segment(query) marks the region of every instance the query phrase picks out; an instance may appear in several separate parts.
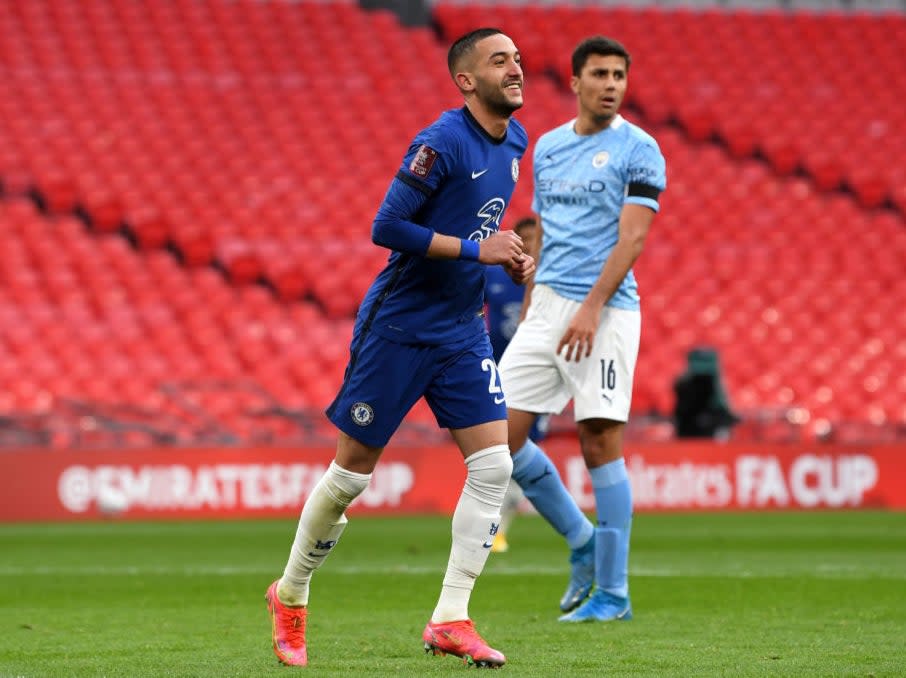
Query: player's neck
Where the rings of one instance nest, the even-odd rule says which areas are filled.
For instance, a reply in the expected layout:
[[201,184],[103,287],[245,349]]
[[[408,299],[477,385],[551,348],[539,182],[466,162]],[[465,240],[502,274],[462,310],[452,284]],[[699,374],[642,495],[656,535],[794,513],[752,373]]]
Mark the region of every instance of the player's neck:
[[473,118],[484,130],[488,135],[498,140],[503,139],[506,133],[510,120],[510,116],[501,116],[499,113],[490,111],[478,101],[474,99],[466,102],[466,107]]
[[609,127],[617,119],[617,114],[608,117],[590,116],[578,116],[573,127],[576,134],[580,136],[589,136],[597,133]]

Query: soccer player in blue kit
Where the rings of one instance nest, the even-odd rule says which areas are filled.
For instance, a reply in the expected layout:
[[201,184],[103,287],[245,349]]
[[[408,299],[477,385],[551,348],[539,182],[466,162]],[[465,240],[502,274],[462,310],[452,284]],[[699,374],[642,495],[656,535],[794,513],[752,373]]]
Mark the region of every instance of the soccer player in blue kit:
[[269,586],[266,597],[272,621],[274,652],[283,664],[306,665],[305,626],[311,576],[334,547],[347,523],[346,508],[365,489],[385,445],[415,402],[424,395],[440,426],[449,429],[464,458],[468,476],[452,519],[452,547],[439,599],[422,635],[426,651],[452,654],[479,666],[501,666],[506,657],[483,641],[469,617],[468,604],[473,586],[484,566],[500,519],[500,508],[513,468],[507,441],[507,412],[482,314],[486,265],[503,264],[518,283],[534,274],[534,258],[523,253],[522,241],[513,231],[499,232],[500,221],[518,179],[519,163],[528,145],[525,129],[510,116],[523,105],[523,77],[518,50],[510,38],[494,28],[475,30],[455,41],[448,53],[448,68],[466,103],[463,108],[447,111],[414,138],[371,226],[374,243],[392,250],[386,268],[377,276],[358,311],[344,382],[326,414],[339,430],[336,457],[303,506],[291,552],[282,577]]
[[[653,137],[623,118],[618,112],[627,88],[630,56],[621,43],[598,35],[581,42],[573,52],[571,87],[577,98],[578,117],[542,135],[534,148],[534,210],[540,218],[543,233],[537,273],[529,284],[531,296],[526,314],[498,366],[508,402],[510,447],[513,452],[513,477],[537,510],[565,537],[571,550],[571,579],[560,603],[564,622],[626,620],[632,617],[628,583],[628,560],[633,496],[622,453],[623,431],[629,414],[633,378],[640,337],[640,301],[631,267],[640,254],[666,184],[665,161]],[[589,470],[595,498],[597,525],[593,525],[577,506],[547,455],[526,436],[538,415],[560,412],[572,398],[582,454]]]

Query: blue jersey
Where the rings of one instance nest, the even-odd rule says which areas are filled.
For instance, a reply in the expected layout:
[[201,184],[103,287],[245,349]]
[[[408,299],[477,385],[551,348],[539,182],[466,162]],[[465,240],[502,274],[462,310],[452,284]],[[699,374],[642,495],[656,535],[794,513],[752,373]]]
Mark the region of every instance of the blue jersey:
[[[535,282],[553,288],[559,295],[578,301],[583,301],[601,274],[605,260],[618,240],[618,225],[623,206],[628,203],[641,204],[658,211],[658,194],[666,188],[665,161],[654,139],[641,129],[618,115],[606,129],[591,135],[577,135],[573,120],[544,134],[537,142],[534,153],[534,183],[533,210],[540,216],[543,229],[543,244]],[[631,269],[606,305],[629,310],[639,310],[639,299],[635,278]]]
[[504,350],[514,334],[518,325],[526,287],[515,284],[502,266],[488,266],[486,273],[486,299],[488,318],[487,326],[495,360],[499,362]]
[[[527,133],[516,120],[511,120],[503,139],[492,138],[465,108],[445,111],[435,122],[417,135],[410,146],[382,207],[387,204],[397,181],[417,190],[421,199],[408,214],[398,214],[400,219],[442,234],[480,241],[499,230],[501,218],[513,192],[519,173],[519,162],[527,148]],[[429,259],[410,252],[393,251],[386,266],[371,286],[359,310],[357,324],[392,341],[435,345],[460,341],[486,330],[481,316],[484,302],[484,265],[474,261]]]

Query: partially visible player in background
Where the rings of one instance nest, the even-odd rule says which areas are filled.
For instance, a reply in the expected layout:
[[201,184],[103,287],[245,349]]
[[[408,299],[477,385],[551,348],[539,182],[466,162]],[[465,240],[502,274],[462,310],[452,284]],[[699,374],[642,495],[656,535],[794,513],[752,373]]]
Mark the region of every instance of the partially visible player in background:
[[[491,266],[486,269],[486,302],[488,330],[495,361],[499,362],[523,315],[526,286],[515,283],[502,266]],[[493,540],[492,552],[499,553],[508,551],[507,533],[524,498],[523,493],[516,482],[510,482],[502,505],[500,526]],[[522,238],[524,251],[537,260],[541,238],[540,227],[534,214],[519,219],[512,229]],[[528,435],[531,440],[538,443],[544,439],[549,425],[549,415],[539,416]]]
[[[565,537],[571,550],[572,577],[560,604],[565,622],[623,620],[632,618],[628,580],[628,559],[632,512],[631,486],[623,458],[623,432],[629,413],[641,324],[639,295],[631,267],[640,254],[659,205],[658,199],[666,184],[665,161],[653,137],[618,114],[627,89],[630,55],[618,41],[598,36],[583,40],[573,52],[571,86],[577,98],[578,117],[542,135],[534,149],[534,211],[540,216],[543,238],[536,277],[530,283],[529,307],[499,365],[508,402],[510,447],[514,454],[513,477],[538,511]],[[573,399],[581,450],[590,475],[596,503],[597,527],[582,513],[545,452],[526,437],[539,414],[561,411]]]
[[455,41],[448,53],[449,72],[466,101],[463,108],[447,111],[414,138],[372,224],[372,241],[391,250],[388,263],[368,291],[357,315],[344,382],[326,414],[339,430],[336,457],[304,505],[290,555],[282,577],[271,584],[266,593],[275,655],[286,665],[307,664],[305,629],[311,576],[336,545],[346,525],[346,508],[366,487],[385,446],[415,402],[424,395],[440,426],[449,429],[463,456],[467,471],[464,488],[452,518],[452,548],[439,599],[422,635],[426,651],[452,654],[480,666],[501,666],[505,655],[489,646],[475,629],[467,611],[472,589],[485,564],[500,521],[500,509],[513,467],[507,441],[507,411],[483,318],[485,265],[503,264],[516,282],[524,282],[534,271],[534,258],[524,254],[521,237],[498,229],[518,178],[519,163],[529,143],[524,128],[510,116],[523,105],[523,78],[520,55],[512,40],[495,28],[475,30]]

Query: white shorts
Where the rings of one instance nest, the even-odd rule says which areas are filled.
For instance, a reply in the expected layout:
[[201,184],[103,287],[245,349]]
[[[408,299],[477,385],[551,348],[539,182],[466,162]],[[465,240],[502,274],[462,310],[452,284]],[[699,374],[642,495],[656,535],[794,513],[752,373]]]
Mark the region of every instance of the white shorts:
[[574,400],[575,421],[600,418],[626,422],[628,418],[631,402],[633,376],[639,348],[641,321],[641,312],[605,306],[602,310],[600,325],[595,338],[591,356],[568,362],[564,359],[565,347],[559,356],[554,352],[581,302],[562,297],[546,285],[536,285],[533,290],[527,317],[519,326],[500,360],[499,372],[508,407],[532,413],[560,413],[570,400]]

